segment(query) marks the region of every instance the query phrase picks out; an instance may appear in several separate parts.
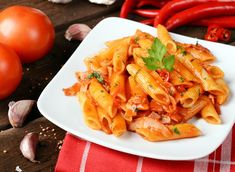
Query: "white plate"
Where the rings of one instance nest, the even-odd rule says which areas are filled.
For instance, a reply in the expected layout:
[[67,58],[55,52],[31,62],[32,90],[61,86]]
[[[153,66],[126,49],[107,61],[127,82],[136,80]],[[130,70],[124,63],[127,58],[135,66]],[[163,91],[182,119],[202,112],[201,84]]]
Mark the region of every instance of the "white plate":
[[[221,116],[223,123],[222,125],[210,125],[201,119],[192,121],[196,126],[202,130],[204,136],[196,137],[196,138],[159,142],[149,142],[143,139],[137,134],[129,132],[118,138],[114,136],[106,134],[100,131],[96,131],[89,128],[84,123],[80,106],[75,97],[70,97],[64,96],[62,89],[70,86],[76,81],[75,76],[75,71],[85,71],[85,66],[83,62],[83,59],[96,53],[104,47],[104,42],[126,36],[133,35],[137,29],[156,35],[156,29],[136,22],[124,19],[111,17],[103,20],[93,29],[76,50],[67,62],[43,91],[40,96],[37,104],[40,111],[46,118],[65,130],[77,136],[106,147],[124,152],[151,158],[170,160],[187,160],[199,158],[207,155],[214,151],[223,141],[225,139],[233,125],[235,120],[235,99],[233,95],[230,98],[228,103],[221,108],[222,112]],[[216,65],[220,66],[225,73],[225,78],[228,83],[232,93],[235,93],[235,61],[234,57],[235,51],[235,47],[222,44],[209,42],[175,34],[171,36],[177,41],[188,43],[196,43],[197,41],[204,46],[210,49],[214,55],[218,58]]]

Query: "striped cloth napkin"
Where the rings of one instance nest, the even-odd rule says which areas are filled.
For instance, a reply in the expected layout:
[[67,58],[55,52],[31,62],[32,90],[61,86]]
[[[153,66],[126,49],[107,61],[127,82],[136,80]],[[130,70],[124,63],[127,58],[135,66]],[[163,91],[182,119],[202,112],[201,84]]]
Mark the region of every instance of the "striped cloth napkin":
[[55,169],[56,172],[172,172],[170,171],[191,172],[235,172],[235,124],[226,139],[219,148],[209,155],[203,158],[195,160],[187,161],[169,161],[146,158],[124,153],[106,148],[90,142],[78,139],[70,134],[66,135]]

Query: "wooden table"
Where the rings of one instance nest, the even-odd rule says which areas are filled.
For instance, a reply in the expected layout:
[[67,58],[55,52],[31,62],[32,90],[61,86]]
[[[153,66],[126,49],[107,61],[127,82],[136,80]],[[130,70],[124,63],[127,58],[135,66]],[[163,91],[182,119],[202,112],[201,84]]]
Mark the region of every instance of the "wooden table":
[[[80,42],[78,41],[67,41],[64,37],[65,30],[70,24],[77,23],[83,23],[87,24],[91,27],[94,27],[101,19],[111,16],[118,16],[122,1],[119,0],[114,4],[110,6],[91,4],[86,0],[74,0],[70,3],[65,5],[60,5],[51,3],[46,0],[6,0],[4,1],[0,1],[0,9],[16,4],[32,6],[45,12],[51,19],[55,27],[56,33],[56,38],[54,47],[50,53],[43,59],[31,64],[26,64],[23,66],[24,70],[23,80],[13,95],[4,100],[0,100],[0,171],[3,172],[15,171],[15,169],[18,165],[23,171],[44,171],[42,172],[53,171],[61,145],[61,143],[65,135],[65,131],[57,127],[42,116],[38,111],[36,107],[34,107],[25,124],[22,128],[12,128],[8,120],[7,114],[9,101],[27,99],[32,99],[37,100],[40,94],[44,88],[76,49]],[[19,151],[19,145],[21,140],[26,133],[32,131],[40,133],[40,144],[38,149],[37,158],[41,163],[33,163],[24,158]],[[200,27],[182,27],[172,31],[174,32],[193,37],[202,38],[206,31],[206,28]],[[132,15],[131,18],[137,20],[136,16]],[[232,40],[235,41],[234,30]],[[230,44],[235,45],[232,41]]]

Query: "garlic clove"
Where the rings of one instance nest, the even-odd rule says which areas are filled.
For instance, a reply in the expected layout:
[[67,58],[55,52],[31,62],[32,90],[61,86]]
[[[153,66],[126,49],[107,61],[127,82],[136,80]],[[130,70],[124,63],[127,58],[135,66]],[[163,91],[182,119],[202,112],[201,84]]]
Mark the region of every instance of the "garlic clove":
[[116,0],[89,0],[91,3],[102,4],[106,5],[110,5],[114,3]]
[[70,26],[69,26],[65,33],[65,38],[70,41],[73,39],[74,40],[80,40],[80,41],[84,39],[91,30],[91,29],[88,25],[82,24],[74,24]]
[[28,159],[32,162],[40,162],[35,160],[36,155],[36,151],[39,140],[39,134],[34,132],[32,132],[27,134],[26,134],[22,140],[20,144],[20,150],[24,157]]
[[50,2],[54,3],[58,3],[65,4],[71,2],[73,0],[47,0]]
[[21,127],[23,124],[26,118],[31,111],[34,104],[35,104],[35,100],[22,100],[15,102],[13,101],[8,104],[9,108],[8,112],[8,116],[10,123],[13,127]]

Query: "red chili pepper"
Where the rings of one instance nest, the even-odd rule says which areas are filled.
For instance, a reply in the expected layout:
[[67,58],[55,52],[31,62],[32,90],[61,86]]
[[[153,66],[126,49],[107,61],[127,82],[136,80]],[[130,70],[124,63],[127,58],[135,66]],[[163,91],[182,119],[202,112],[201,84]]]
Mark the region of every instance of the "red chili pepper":
[[208,18],[197,21],[192,22],[191,24],[193,25],[204,26],[208,26],[214,24],[218,25],[225,28],[235,28],[235,16],[224,16],[220,17]]
[[152,26],[154,22],[154,19],[145,19],[147,20],[142,20],[139,22],[147,25],[151,25]]
[[220,28],[219,32],[218,30],[219,34],[219,40],[226,42],[228,42],[229,41],[231,37],[231,33],[228,29]]
[[219,38],[216,34],[208,33],[204,36],[204,39],[209,41],[216,42],[220,39]]
[[180,85],[176,86],[177,91],[180,93],[182,93],[186,91],[185,87],[183,85]]
[[156,18],[154,22],[154,24],[155,28],[158,24],[162,24],[164,25],[167,19],[171,16],[178,12],[192,7],[198,5],[205,3],[212,2],[235,2],[235,0],[171,0],[173,1],[169,1],[166,5],[165,4],[162,8],[159,14],[159,18]]
[[159,1],[155,0],[139,0],[141,1],[137,4],[137,8],[140,8],[144,6],[152,6],[157,8],[161,8],[170,0],[163,0]]
[[123,4],[121,8],[120,15],[121,18],[127,18],[129,13],[130,13],[135,6],[137,4],[138,0],[125,0],[125,2]]
[[191,22],[197,20],[205,18],[212,17],[220,15],[231,15],[235,14],[235,3],[227,3],[229,2],[224,3],[220,2],[214,3],[209,2],[211,3],[206,3],[202,5],[198,5],[194,7],[188,9],[178,13],[169,18],[166,23],[166,26],[168,30],[171,30],[175,28]]
[[223,41],[224,42],[228,42],[230,40],[231,36],[231,32],[228,30],[217,25],[213,24],[209,26],[208,27],[206,36],[205,34],[205,39],[211,41],[215,42],[219,40]]
[[158,69],[157,71],[162,79],[167,82],[169,81],[170,77],[170,73],[166,70],[164,69],[160,70]]
[[159,14],[159,10],[153,9],[137,9],[133,11],[134,13],[139,15],[143,17],[152,18],[157,17],[155,16]]

